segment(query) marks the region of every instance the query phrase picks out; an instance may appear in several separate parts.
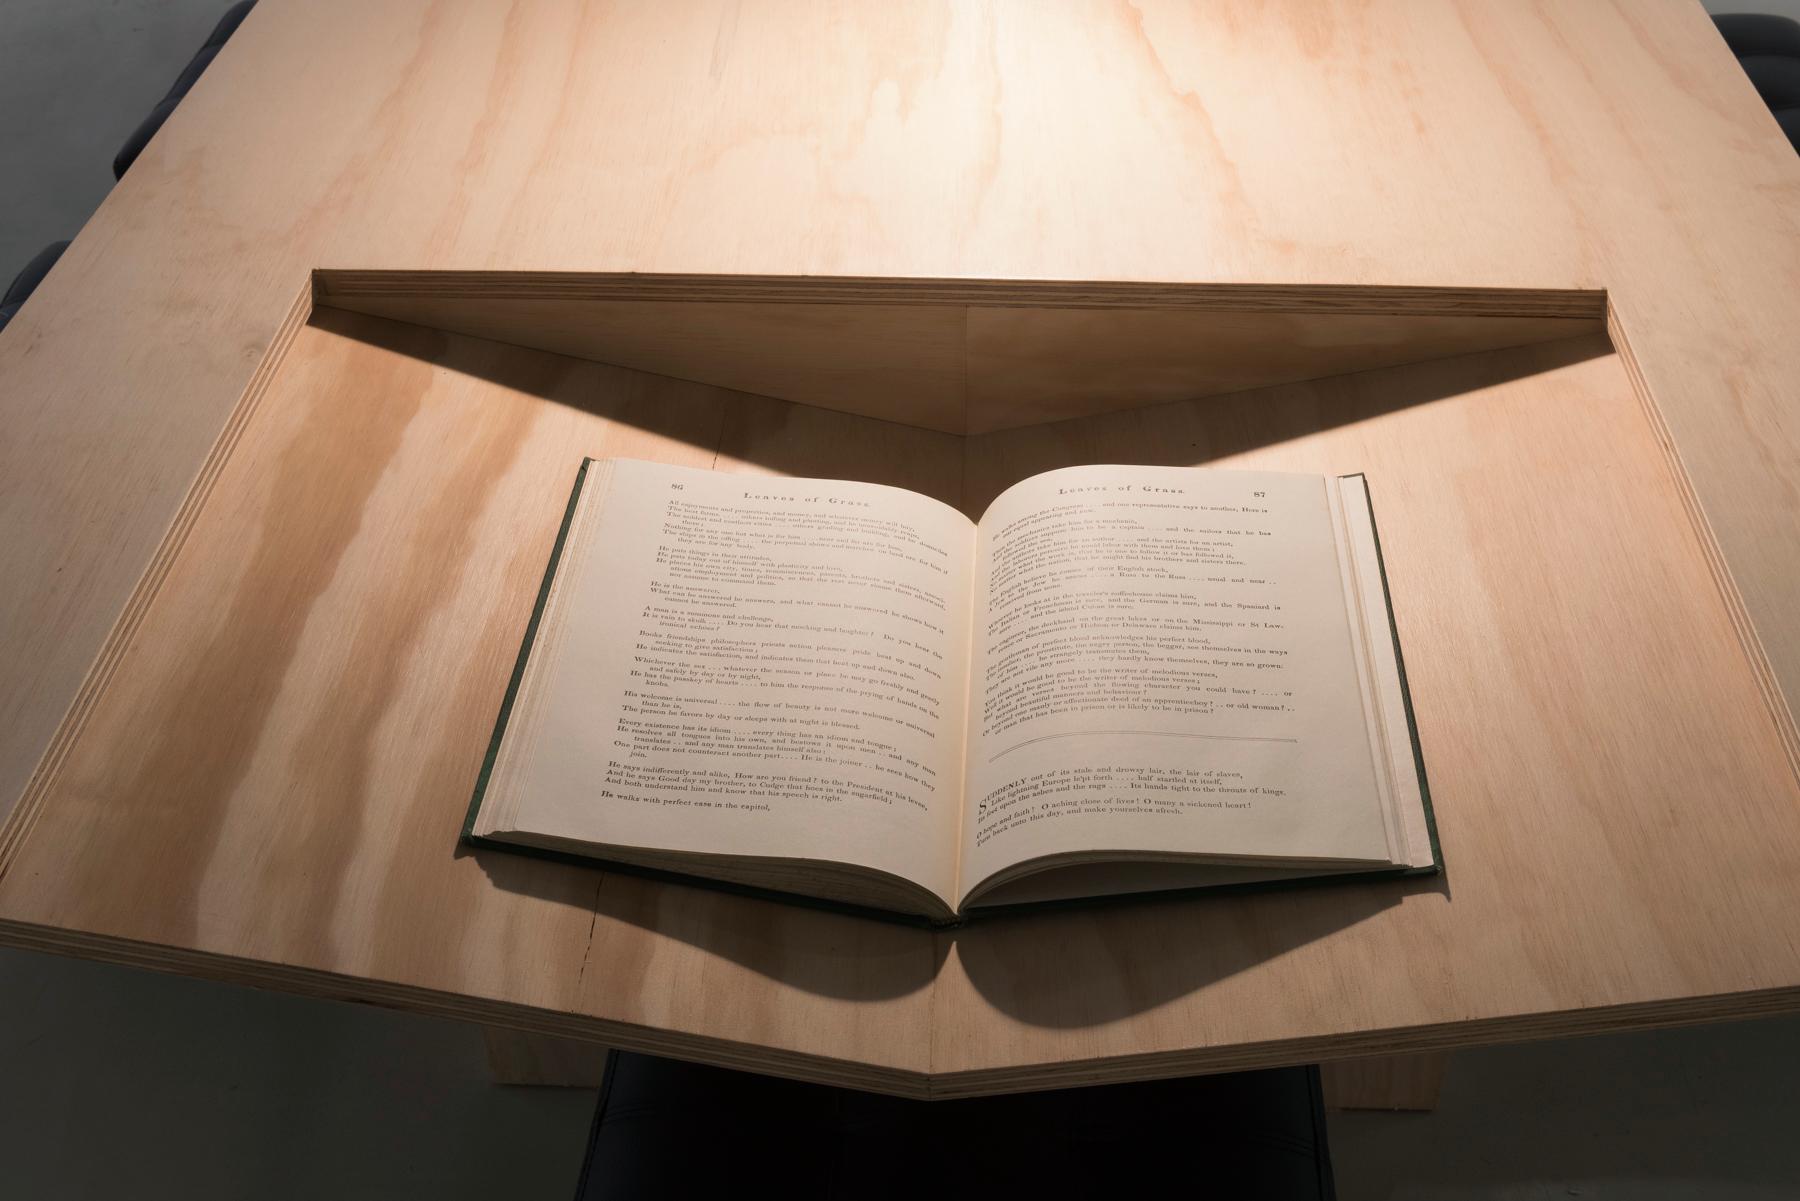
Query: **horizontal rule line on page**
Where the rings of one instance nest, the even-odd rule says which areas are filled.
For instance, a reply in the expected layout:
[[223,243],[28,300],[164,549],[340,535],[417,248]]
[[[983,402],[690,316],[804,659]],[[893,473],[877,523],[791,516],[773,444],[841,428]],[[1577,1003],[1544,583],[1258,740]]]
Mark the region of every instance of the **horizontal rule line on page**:
[[990,763],[1018,749],[1043,741],[1069,737],[1112,734],[1173,737],[1233,741],[1298,743],[1299,739],[1291,737],[1238,736],[1166,731],[1126,730],[1085,730],[1036,737],[1015,744],[997,752],[988,759]]

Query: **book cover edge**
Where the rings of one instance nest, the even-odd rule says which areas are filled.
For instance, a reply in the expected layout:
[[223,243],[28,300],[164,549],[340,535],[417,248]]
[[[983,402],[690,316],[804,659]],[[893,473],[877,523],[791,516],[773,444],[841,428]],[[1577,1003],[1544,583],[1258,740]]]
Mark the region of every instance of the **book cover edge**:
[[1444,874],[1443,858],[1374,510],[1366,472],[1345,473],[1338,478],[1361,478],[1368,497],[1371,527],[1389,629],[1433,860],[1430,867],[1399,867],[1349,873],[1329,873],[1285,879],[1021,903],[964,911],[947,921],[784,891],[731,883],[697,875],[642,867],[601,858],[498,840],[474,834],[473,829],[562,555],[592,457],[586,457],[580,466],[472,796],[462,830],[461,840],[468,845],[620,872],[638,877],[931,929],[954,929],[974,919],[1081,906],[1142,903],[1201,895],[1230,895],[1331,884],[1370,882]]
[[562,558],[578,501],[582,493],[590,465],[597,461],[590,457],[584,457],[578,471],[526,629],[464,819],[461,834],[462,841],[478,845],[489,841],[473,834],[474,825],[487,789],[503,738],[539,628],[550,590]]

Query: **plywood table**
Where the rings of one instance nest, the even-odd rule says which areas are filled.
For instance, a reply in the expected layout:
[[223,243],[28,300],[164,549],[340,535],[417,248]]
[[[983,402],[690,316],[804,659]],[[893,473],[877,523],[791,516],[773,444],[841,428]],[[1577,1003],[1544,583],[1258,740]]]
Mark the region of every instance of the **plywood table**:
[[[1375,1055],[1800,1009],[1800,603],[1800,165],[1697,4],[1470,4],[576,4],[263,2],[0,341],[0,941],[910,1095],[944,1096]],[[1449,872],[1443,880],[1093,908],[930,932],[459,847],[456,834],[575,464],[584,455],[636,455],[733,471],[846,476],[906,485],[976,512],[1008,482],[1068,462],[1153,462],[1369,473]]]

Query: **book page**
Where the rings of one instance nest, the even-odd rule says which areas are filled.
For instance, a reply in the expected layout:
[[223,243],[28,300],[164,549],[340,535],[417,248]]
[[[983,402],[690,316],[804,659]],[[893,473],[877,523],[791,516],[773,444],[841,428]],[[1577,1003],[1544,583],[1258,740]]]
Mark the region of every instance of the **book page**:
[[1125,858],[1189,853],[1232,859],[1387,861],[1389,846],[1325,480],[1318,476],[1097,465],[1051,472],[1019,483],[993,502],[979,529],[962,883],[963,894],[1012,865],[1044,856],[1106,852]]
[[622,460],[592,464],[557,584],[559,618],[543,639],[547,662],[507,790],[519,799],[512,827],[595,844],[842,862],[890,872],[951,898],[958,846],[973,526],[955,509],[901,489],[849,482],[743,476]]

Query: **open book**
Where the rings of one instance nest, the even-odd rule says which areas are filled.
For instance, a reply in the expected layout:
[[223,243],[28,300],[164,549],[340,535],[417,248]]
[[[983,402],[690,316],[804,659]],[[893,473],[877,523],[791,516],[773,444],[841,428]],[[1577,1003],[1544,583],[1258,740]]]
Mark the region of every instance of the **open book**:
[[751,477],[626,460],[584,461],[469,812],[465,838],[948,922],[986,907],[1322,876],[1436,871],[1435,843],[1364,478],[1127,466],[1077,466],[1026,479],[996,498],[978,524],[936,500],[892,487],[844,481]]

